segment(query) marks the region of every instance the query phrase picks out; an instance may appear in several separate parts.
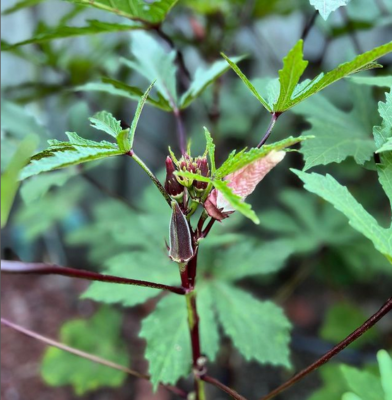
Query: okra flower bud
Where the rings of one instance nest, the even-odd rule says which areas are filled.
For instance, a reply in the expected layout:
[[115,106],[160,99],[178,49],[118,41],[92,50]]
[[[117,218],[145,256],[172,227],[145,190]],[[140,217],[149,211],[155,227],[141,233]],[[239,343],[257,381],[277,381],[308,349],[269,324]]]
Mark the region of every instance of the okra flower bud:
[[178,263],[184,263],[188,261],[192,258],[194,254],[192,244],[192,238],[187,219],[181,210],[178,203],[174,200],[172,203],[172,215],[170,224],[169,251],[169,257],[174,261]]
[[[196,166],[196,173],[197,173],[205,177],[209,176],[209,168],[208,164],[207,159],[206,157],[199,157],[195,160]],[[208,184],[207,182],[195,181],[193,185],[197,190],[202,192],[203,191],[207,188]]]
[[173,198],[177,200],[181,198],[183,194],[184,190],[184,186],[179,183],[174,173],[176,169],[172,160],[169,156],[168,156],[166,160],[166,173],[165,188],[168,194]]

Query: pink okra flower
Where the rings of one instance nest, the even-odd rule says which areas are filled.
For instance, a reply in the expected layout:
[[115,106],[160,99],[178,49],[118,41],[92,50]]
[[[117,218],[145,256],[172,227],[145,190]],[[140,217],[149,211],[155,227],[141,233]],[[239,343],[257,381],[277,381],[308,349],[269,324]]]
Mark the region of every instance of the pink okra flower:
[[[273,167],[283,160],[286,153],[283,151],[275,151],[273,150],[264,157],[226,176],[225,180],[229,182],[228,185],[236,195],[240,196],[243,200],[254,191],[257,185]],[[213,189],[204,204],[207,213],[216,220],[220,221],[226,218],[235,211],[229,202],[217,189]]]

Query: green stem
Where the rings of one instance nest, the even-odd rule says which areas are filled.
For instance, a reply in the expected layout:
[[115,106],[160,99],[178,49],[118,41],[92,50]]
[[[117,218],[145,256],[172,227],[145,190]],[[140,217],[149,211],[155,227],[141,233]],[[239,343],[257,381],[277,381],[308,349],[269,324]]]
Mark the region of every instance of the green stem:
[[169,195],[165,189],[153,173],[141,159],[131,150],[127,155],[128,155],[134,159],[139,165],[147,174],[163,196],[170,207],[171,209],[171,203],[172,201]]

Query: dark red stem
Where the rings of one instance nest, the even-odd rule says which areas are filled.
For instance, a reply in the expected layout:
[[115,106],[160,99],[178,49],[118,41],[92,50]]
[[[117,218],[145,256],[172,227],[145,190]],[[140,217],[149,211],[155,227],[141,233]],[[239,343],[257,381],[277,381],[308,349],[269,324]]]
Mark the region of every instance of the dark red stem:
[[173,111],[176,120],[177,130],[177,136],[180,149],[181,153],[184,155],[186,152],[186,139],[184,126],[181,114],[181,112],[179,109],[175,108]]
[[281,112],[273,112],[272,114],[270,123],[265,134],[260,142],[257,146],[257,148],[260,148],[268,139],[276,122],[278,118],[281,114]]
[[311,29],[312,28],[319,13],[316,9],[312,15],[308,22],[306,24],[303,30],[301,37],[302,40],[305,41]]
[[289,380],[259,400],[268,400],[273,398],[296,383],[315,370],[329,361],[333,357],[347,347],[351,343],[361,336],[381,319],[392,310],[392,296],[381,308],[362,325],[332,349],[315,362],[294,376]]
[[130,279],[109,275],[105,275],[89,271],[63,267],[54,264],[36,263],[26,263],[18,261],[11,261],[1,260],[1,272],[7,273],[28,274],[53,274],[93,281],[97,281],[109,283],[142,286],[157,289],[166,290],[183,296],[186,292],[185,288],[179,287],[171,286],[145,281]]
[[230,395],[233,399],[240,400],[246,400],[246,398],[239,394],[235,391],[222,383],[216,379],[210,376],[206,375],[205,375],[201,377],[202,380],[213,385],[217,387],[226,393]]
[[[111,368],[116,369],[139,378],[149,380],[150,376],[138,372],[121,365],[112,362],[94,355],[69,346],[39,334],[35,332],[25,328],[6,319],[1,318],[1,324],[13,329],[29,337],[33,338],[42,342],[46,344],[60,349],[66,351],[75,355],[89,360],[93,362],[101,364]],[[171,386],[161,385],[173,393],[178,395],[183,398],[187,398],[187,393],[176,387]]]
[[213,218],[211,218],[206,227],[202,233],[202,237],[205,238],[208,234],[210,231],[216,220]]

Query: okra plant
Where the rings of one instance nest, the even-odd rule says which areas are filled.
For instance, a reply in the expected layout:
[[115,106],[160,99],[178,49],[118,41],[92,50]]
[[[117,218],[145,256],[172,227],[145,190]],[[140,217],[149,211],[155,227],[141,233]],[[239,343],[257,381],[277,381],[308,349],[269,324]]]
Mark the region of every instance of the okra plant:
[[[88,245],[94,262],[100,262],[104,251],[113,251],[104,262],[104,273],[43,263],[28,263],[17,260],[2,262],[2,272],[26,274],[55,274],[93,281],[81,297],[104,304],[88,323],[81,321],[69,322],[62,327],[60,342],[54,341],[5,319],[4,324],[50,345],[42,362],[42,377],[52,386],[70,384],[79,395],[103,386],[120,386],[127,374],[150,380],[154,391],[161,385],[177,397],[199,400],[211,398],[206,385],[213,385],[237,400],[245,397],[210,375],[210,369],[217,359],[222,335],[229,337],[235,347],[246,360],[290,369],[290,322],[281,307],[269,300],[260,301],[237,285],[238,280],[279,271],[291,254],[312,251],[312,241],[301,242],[301,251],[295,237],[304,233],[291,219],[295,212],[307,225],[314,239],[336,223],[340,231],[335,239],[326,233],[321,240],[332,246],[352,240],[372,243],[382,261],[380,269],[390,277],[392,258],[392,227],[383,225],[364,209],[348,189],[329,174],[309,173],[307,169],[351,159],[377,174],[382,189],[392,204],[392,104],[390,76],[351,75],[383,66],[376,61],[392,52],[392,42],[379,45],[326,72],[304,79],[308,64],[303,55],[305,32],[283,59],[274,78],[249,79],[241,69],[249,54],[225,55],[232,51],[226,46],[219,59],[206,68],[197,69],[192,78],[187,68],[187,59],[162,29],[162,23],[169,11],[181,6],[175,0],[145,1],[70,1],[76,4],[75,13],[80,13],[81,6],[98,8],[131,21],[123,24],[93,20],[85,27],[66,26],[67,18],[56,28],[45,28],[31,39],[2,46],[4,50],[26,58],[22,45],[35,43],[45,47],[52,39],[109,32],[131,31],[131,59],[121,58],[122,68],[144,77],[144,87],[132,86],[123,81],[106,76],[99,82],[77,82],[71,90],[78,95],[96,93],[116,99],[139,101],[130,125],[108,111],[98,111],[89,120],[97,135],[105,134],[107,139],[99,141],[75,132],[66,132],[67,141],[49,140],[49,146],[32,155],[36,145],[29,136],[22,142],[3,175],[2,202],[2,223],[6,222],[19,183],[23,180],[22,197],[43,196],[51,187],[62,184],[78,174],[86,174],[89,162],[117,158],[135,162],[151,185],[132,208],[119,202],[90,210],[109,216],[91,228],[71,234],[68,240]],[[227,147],[215,138],[217,113],[211,113],[209,125],[193,122],[197,144],[193,144],[183,120],[185,109],[198,102],[213,87],[213,108],[217,105],[215,95],[224,84],[223,75],[232,73],[252,98],[258,114],[269,115],[269,126],[256,140],[249,136],[245,148],[233,150],[225,157]],[[287,194],[285,202],[295,211],[289,217],[276,209],[272,223],[268,214],[255,212],[250,205],[255,197],[251,195],[269,174],[273,178],[275,171],[289,167],[292,179],[304,183],[305,189],[332,204],[342,215],[332,212],[310,224],[305,214],[312,213],[313,196],[298,190]],[[128,369],[129,360],[119,336],[121,317],[107,306],[117,304],[131,308],[159,295],[155,308],[141,323],[140,337],[146,341],[145,357],[148,361],[148,374]],[[159,159],[161,173],[155,173],[139,150],[143,138],[138,124],[146,105],[173,115],[176,127],[166,146],[166,158]],[[377,106],[381,125],[364,126],[360,105],[354,105],[351,116],[334,107],[320,92],[344,78],[357,96],[369,96],[367,85],[387,88],[384,99]],[[371,377],[344,365],[339,373],[349,382],[342,399],[367,399],[363,382],[367,379],[376,385],[379,399],[390,400],[392,362],[386,350],[378,353],[380,377]],[[392,309],[391,298],[378,312],[314,363],[262,399],[270,399],[325,363],[364,333]],[[240,214],[266,230],[283,232],[287,237],[261,243],[250,236],[233,234],[230,227]],[[312,127],[301,135],[296,134],[297,126],[291,127],[281,140],[274,140],[274,132],[286,112],[304,116]],[[319,11],[323,19],[348,1],[309,1],[317,10],[306,30],[310,29]],[[211,261],[217,248],[224,252],[221,264]],[[73,347],[71,341],[83,335],[87,343]],[[22,2],[9,9],[7,13],[29,6],[31,2]],[[117,235],[118,245],[105,244],[108,235]],[[178,386],[179,378],[190,378],[185,390]],[[197,20],[192,19],[195,37],[202,28]],[[306,163],[302,171],[298,169],[298,151]],[[221,7],[217,5],[192,4],[188,7]],[[169,53],[163,48],[164,41],[173,48]],[[237,20],[231,15],[230,23],[236,26]],[[255,2],[260,12],[264,2]],[[100,188],[105,186],[102,181],[93,183]],[[99,346],[101,336],[107,343]],[[202,135],[204,149],[199,150]],[[91,361],[98,365],[91,370]],[[58,207],[64,206],[58,197]],[[98,349],[94,355],[88,349]]]

